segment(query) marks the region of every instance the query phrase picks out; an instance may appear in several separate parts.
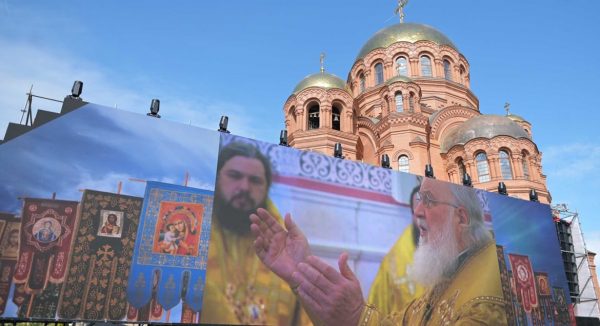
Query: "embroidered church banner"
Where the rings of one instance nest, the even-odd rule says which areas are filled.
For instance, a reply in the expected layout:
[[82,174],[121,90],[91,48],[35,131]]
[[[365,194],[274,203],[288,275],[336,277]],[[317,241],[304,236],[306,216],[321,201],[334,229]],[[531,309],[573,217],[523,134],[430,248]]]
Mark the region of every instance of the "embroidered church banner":
[[104,320],[124,320],[127,311],[126,290],[130,264],[137,232],[142,203],[142,198],[90,190],[85,190],[82,197],[78,222],[74,235],[74,240],[64,285],[58,310],[58,316],[65,319]]
[[154,319],[158,319],[163,312],[168,316],[173,308],[182,306],[195,313],[199,313],[201,309],[206,270],[206,262],[208,253],[213,197],[213,191],[156,182],[147,182],[140,224],[135,245],[127,289],[127,300],[131,306],[128,312],[128,319],[135,318],[139,321]]
[[542,296],[551,296],[552,294],[549,285],[550,284],[547,273],[536,273],[536,279],[538,287],[539,295]]
[[0,315],[3,315],[9,296],[10,288],[12,284],[14,269],[18,254],[19,244],[20,220],[16,218],[11,214],[4,214],[0,213]]
[[501,245],[496,245],[497,254],[501,280],[503,296],[505,301],[505,309],[507,321],[509,325],[519,324],[517,322],[512,300],[513,299],[511,281],[511,277],[512,277],[509,273],[506,262],[504,258],[504,249]]
[[509,258],[515,283],[518,298],[526,312],[531,312],[534,307],[535,309],[538,305],[537,288],[536,290],[535,278],[529,257],[516,254],[509,254]]
[[570,311],[569,305],[567,299],[566,292],[564,288],[555,287],[552,289],[554,301],[554,306],[555,316],[557,324],[562,325],[568,325],[570,321]]
[[57,200],[25,198],[22,218],[19,257],[14,276],[15,290],[13,301],[19,308],[18,317],[55,318],[60,289],[65,275],[68,257],[71,247],[71,241],[77,212],[78,202]]

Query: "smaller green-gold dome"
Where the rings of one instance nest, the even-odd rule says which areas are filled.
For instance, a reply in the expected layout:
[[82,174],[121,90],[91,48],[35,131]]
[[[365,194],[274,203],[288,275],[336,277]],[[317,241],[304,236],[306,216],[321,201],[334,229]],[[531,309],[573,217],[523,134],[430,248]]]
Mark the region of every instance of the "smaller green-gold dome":
[[345,81],[335,75],[324,72],[309,75],[301,80],[293,90],[293,94],[296,94],[305,89],[311,87],[318,87],[327,89],[331,89],[335,88],[345,90],[347,90]]

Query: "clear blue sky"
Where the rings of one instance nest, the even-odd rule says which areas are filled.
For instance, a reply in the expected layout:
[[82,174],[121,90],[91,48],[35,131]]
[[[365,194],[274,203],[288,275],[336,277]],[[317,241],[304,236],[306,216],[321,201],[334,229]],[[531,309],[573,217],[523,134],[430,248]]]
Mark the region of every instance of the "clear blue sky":
[[[319,70],[319,52],[326,52],[326,70],[345,79],[360,48],[374,32],[397,22],[394,0],[348,1],[147,1],[143,2],[107,1],[32,1],[0,0],[0,134],[4,132],[7,122],[19,122],[27,90],[34,83],[34,93],[55,98],[66,96],[75,78],[85,81],[83,97],[89,101],[139,113],[145,113],[152,98],[161,98],[161,114],[166,119],[215,129],[221,114],[230,115],[230,130],[240,135],[275,142],[283,125],[282,106],[296,84],[305,76]],[[600,97],[599,22],[600,2],[596,0],[458,1],[411,0],[406,9],[406,21],[432,25],[446,34],[470,62],[472,89],[479,99],[482,113],[504,114],[503,103],[510,102],[513,113],[521,115],[533,124],[534,140],[544,155],[543,164],[554,203],[566,203],[580,214],[587,241],[592,250],[600,253],[600,202],[597,198],[600,187],[600,142],[597,124],[600,120]],[[58,110],[55,104],[38,101],[33,107]]]

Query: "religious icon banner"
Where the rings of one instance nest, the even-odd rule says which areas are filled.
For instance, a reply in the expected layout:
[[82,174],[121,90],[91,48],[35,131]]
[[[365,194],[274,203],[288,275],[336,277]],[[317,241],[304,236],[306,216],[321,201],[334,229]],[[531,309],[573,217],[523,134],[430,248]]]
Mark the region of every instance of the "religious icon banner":
[[70,256],[65,285],[62,291],[58,311],[58,316],[65,319],[104,320],[121,320],[125,317],[127,309],[126,296],[126,290],[130,264],[137,232],[142,203],[142,198],[90,190],[85,190],[82,197],[78,222],[74,235],[73,249]]
[[172,308],[183,305],[198,314],[201,309],[206,270],[206,264],[210,234],[213,195],[212,191],[155,182],[147,182],[145,197],[131,267],[127,289],[127,298],[131,306],[128,313],[128,319],[134,318],[138,321],[160,319],[163,312],[169,315]]
[[[570,309],[565,292],[565,288],[553,287],[554,309],[556,321],[557,325],[569,325],[571,317],[570,316]],[[572,322],[571,325],[575,325]]]
[[539,295],[542,296],[551,296],[552,294],[549,286],[550,282],[549,281],[548,274],[539,272],[537,273],[536,274],[536,279],[538,287]]
[[509,325],[517,324],[516,320],[517,316],[515,314],[512,304],[511,300],[512,300],[511,276],[510,276],[506,262],[504,258],[504,249],[501,245],[496,245],[497,254],[501,280],[503,296],[506,304],[505,309],[507,321]]
[[5,308],[9,298],[10,289],[12,282],[14,270],[18,254],[19,244],[19,236],[21,221],[10,214],[0,214],[0,296],[0,316],[4,313]]
[[24,202],[21,230],[19,257],[14,276],[14,282],[17,286],[12,300],[20,307],[18,315],[22,317],[45,318],[54,318],[58,302],[60,289],[65,275],[78,206],[78,202],[57,200],[26,198]]
[[533,270],[530,262],[529,257],[516,254],[509,254],[509,258],[517,291],[518,299],[522,304],[526,312],[531,312],[533,308],[538,307],[538,301],[537,292]]

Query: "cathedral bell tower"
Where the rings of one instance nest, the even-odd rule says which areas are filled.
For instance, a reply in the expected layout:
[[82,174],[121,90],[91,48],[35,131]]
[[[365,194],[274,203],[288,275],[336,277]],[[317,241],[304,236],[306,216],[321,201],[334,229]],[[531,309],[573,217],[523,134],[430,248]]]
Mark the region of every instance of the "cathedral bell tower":
[[321,71],[306,77],[297,84],[284,106],[285,125],[288,132],[288,141],[290,146],[300,149],[309,149],[318,151],[332,156],[335,143],[341,143],[344,157],[351,160],[356,160],[356,145],[358,137],[354,133],[355,128],[353,106],[353,98],[346,86],[346,82],[334,75],[324,71],[323,63],[324,55],[321,54]]

